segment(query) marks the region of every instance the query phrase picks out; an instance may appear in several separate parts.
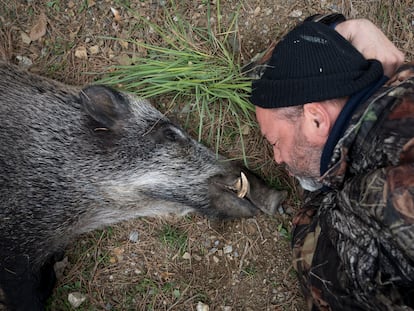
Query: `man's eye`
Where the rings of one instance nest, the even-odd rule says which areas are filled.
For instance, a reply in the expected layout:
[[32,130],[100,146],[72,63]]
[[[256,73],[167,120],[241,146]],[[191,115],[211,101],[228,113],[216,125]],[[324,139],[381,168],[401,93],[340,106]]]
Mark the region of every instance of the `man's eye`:
[[278,147],[279,145],[279,140],[275,141],[277,142],[272,143],[270,144],[274,147]]

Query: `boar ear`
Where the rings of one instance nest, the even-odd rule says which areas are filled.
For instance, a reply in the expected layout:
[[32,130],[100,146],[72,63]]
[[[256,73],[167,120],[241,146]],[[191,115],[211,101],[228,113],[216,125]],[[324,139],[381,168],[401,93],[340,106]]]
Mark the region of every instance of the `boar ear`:
[[104,86],[97,85],[95,86],[89,86],[83,89],[80,93],[80,99],[82,106],[88,115],[105,127],[109,129],[114,129],[119,127],[122,120],[125,120],[130,114],[130,110],[128,102],[119,92],[111,88]]

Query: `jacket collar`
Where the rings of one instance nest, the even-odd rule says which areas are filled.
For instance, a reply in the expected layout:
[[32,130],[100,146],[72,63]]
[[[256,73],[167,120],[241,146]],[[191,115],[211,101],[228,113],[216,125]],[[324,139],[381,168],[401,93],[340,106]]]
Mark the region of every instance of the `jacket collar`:
[[385,84],[388,78],[384,76],[378,80],[374,82],[366,88],[351,96],[340,113],[331,131],[323,150],[320,163],[320,175],[323,176],[339,161],[341,157],[340,155],[334,156],[334,152],[335,148],[344,136],[345,132],[349,128],[350,122],[358,109],[364,109],[368,104],[367,100],[382,86]]

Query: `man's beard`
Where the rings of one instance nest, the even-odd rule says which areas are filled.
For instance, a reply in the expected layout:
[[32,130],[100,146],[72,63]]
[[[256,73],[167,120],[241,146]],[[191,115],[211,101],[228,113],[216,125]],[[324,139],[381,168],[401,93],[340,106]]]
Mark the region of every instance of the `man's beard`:
[[315,191],[319,189],[323,186],[319,181],[320,173],[320,161],[323,149],[321,147],[312,145],[304,136],[298,135],[295,141],[294,147],[292,151],[291,158],[295,160],[290,164],[292,165],[287,165],[287,168],[290,173],[297,178],[301,186],[306,190],[311,191]]
[[302,188],[309,191],[315,191],[323,187],[323,184],[319,182],[316,178],[308,177],[303,177],[295,176],[296,178],[299,182]]

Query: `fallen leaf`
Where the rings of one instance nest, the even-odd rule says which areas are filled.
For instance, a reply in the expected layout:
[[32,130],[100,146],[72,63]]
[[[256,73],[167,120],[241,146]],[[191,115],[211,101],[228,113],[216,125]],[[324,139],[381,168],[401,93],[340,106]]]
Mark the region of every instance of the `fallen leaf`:
[[26,32],[21,32],[21,38],[23,42],[23,43],[28,44],[30,44],[32,40],[31,39],[28,34],[24,33]]
[[86,48],[83,46],[79,46],[81,47],[76,48],[75,53],[75,57],[76,57],[80,59],[87,59],[88,57]]
[[250,126],[246,124],[242,126],[241,129],[243,135],[249,135],[250,133]]
[[[125,250],[123,248],[119,247],[115,247],[112,251],[113,255],[115,256],[116,262],[121,262],[124,258],[123,253],[124,255]],[[110,257],[113,258],[115,257]]]
[[128,42],[123,40],[120,40],[118,41],[122,48],[124,49],[128,49],[129,42],[128,44]]
[[98,54],[100,50],[99,46],[98,45],[94,45],[90,47],[89,46],[89,50],[90,54],[95,55],[93,54]]
[[132,59],[126,54],[122,54],[118,56],[113,57],[115,58],[113,59],[121,65],[124,66],[128,66],[132,64]]
[[31,40],[31,41],[35,41],[39,39],[45,35],[46,34],[47,26],[47,18],[45,14],[45,13],[42,12],[38,17],[38,19],[36,23],[31,29],[29,36]]
[[76,4],[75,5],[74,1],[70,0],[68,3],[68,8],[70,9],[74,8]]
[[89,0],[87,1],[88,7],[89,8],[90,8],[96,4],[97,3],[93,0]]
[[122,19],[120,15],[119,10],[116,9],[112,7],[110,9],[114,16],[114,20],[117,22],[121,21],[121,19]]
[[164,280],[170,280],[173,275],[174,277],[174,273],[163,271],[161,272],[160,273],[160,277]]

